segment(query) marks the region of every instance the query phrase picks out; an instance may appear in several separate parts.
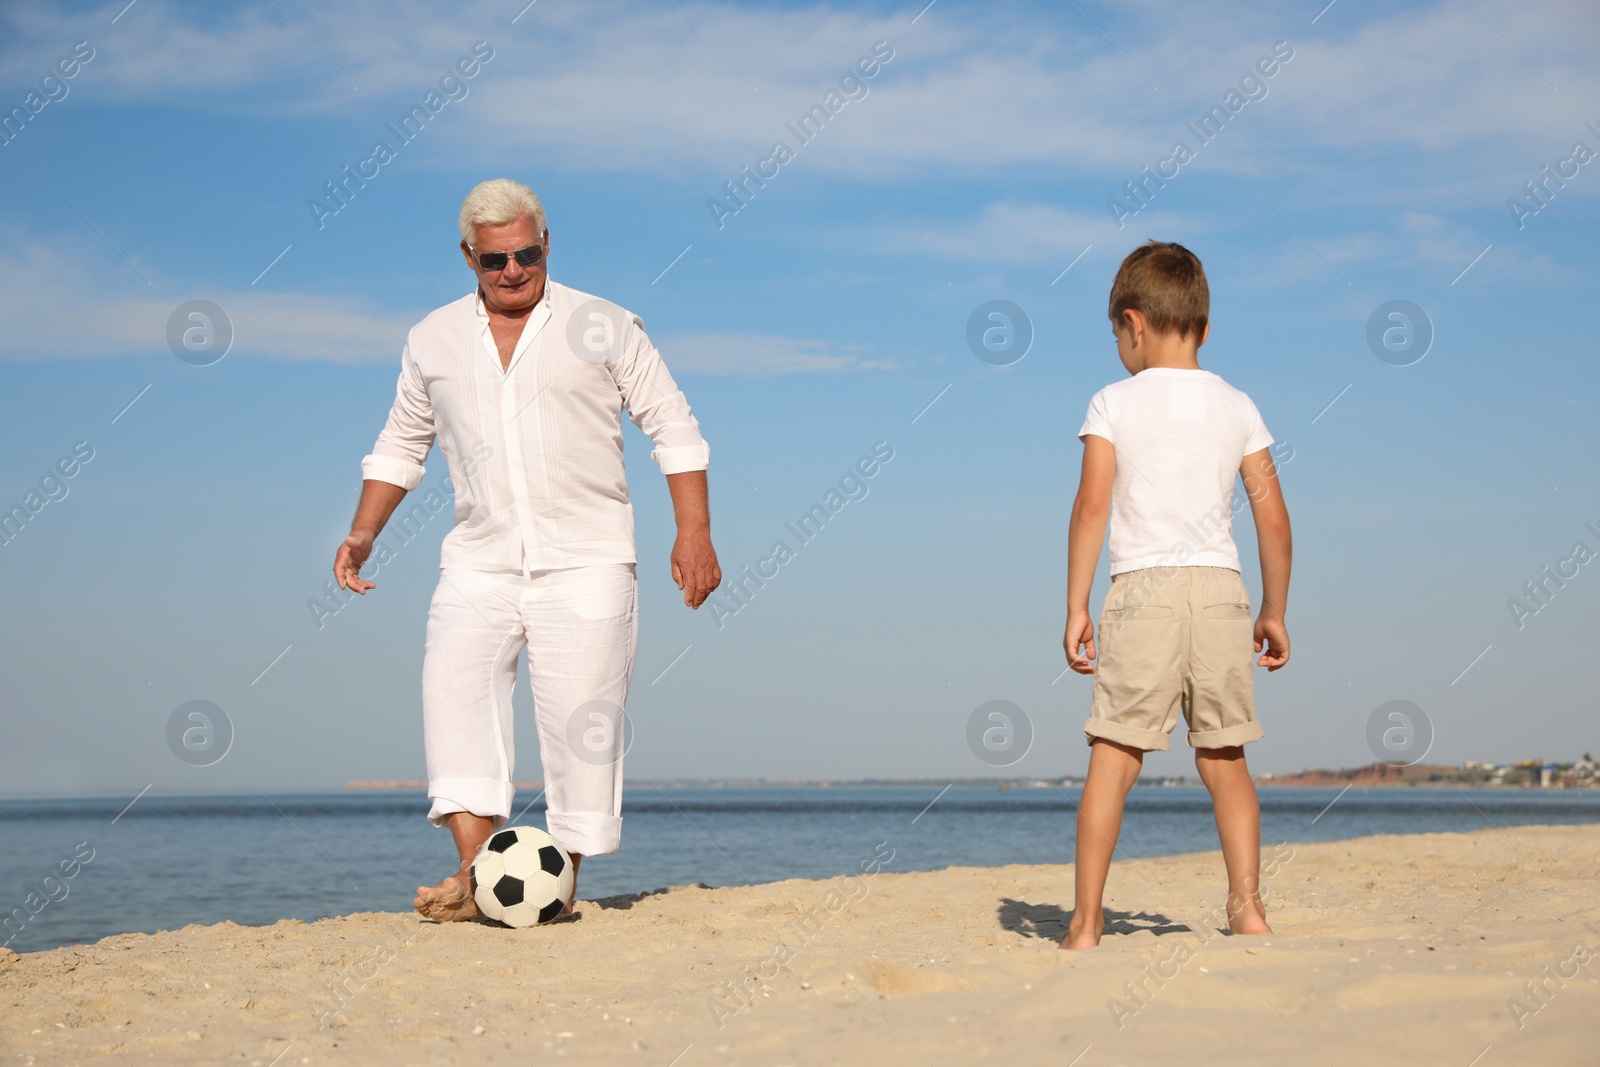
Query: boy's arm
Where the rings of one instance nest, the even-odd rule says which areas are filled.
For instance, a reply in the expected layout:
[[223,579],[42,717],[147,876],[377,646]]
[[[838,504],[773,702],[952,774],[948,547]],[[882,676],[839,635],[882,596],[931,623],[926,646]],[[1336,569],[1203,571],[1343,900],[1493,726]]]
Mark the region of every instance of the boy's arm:
[[1115,450],[1110,441],[1093,433],[1083,436],[1084,454],[1079,487],[1072,509],[1069,531],[1068,586],[1068,613],[1064,645],[1071,669],[1082,674],[1091,674],[1097,653],[1089,607],[1091,587],[1104,539],[1111,506],[1111,493],[1115,472]]
[[1274,671],[1284,666],[1290,658],[1289,638],[1284,620],[1292,560],[1292,540],[1289,517],[1269,448],[1245,456],[1240,471],[1251,504],[1259,548],[1262,586],[1262,602],[1254,633],[1254,649],[1262,654],[1257,664]]

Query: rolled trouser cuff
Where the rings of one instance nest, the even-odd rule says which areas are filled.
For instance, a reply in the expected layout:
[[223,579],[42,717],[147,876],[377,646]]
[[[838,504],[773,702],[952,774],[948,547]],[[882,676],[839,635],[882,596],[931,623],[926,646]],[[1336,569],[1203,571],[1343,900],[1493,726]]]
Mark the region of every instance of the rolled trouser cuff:
[[1216,730],[1200,732],[1191,731],[1186,735],[1190,746],[1197,749],[1211,749],[1238,746],[1265,738],[1264,731],[1258,721],[1252,720]]
[[587,856],[615,853],[619,849],[622,818],[602,813],[560,813],[546,811],[546,826],[549,833],[566,852]]
[[433,802],[427,819],[436,826],[441,826],[450,814],[464,812],[491,819],[496,830],[504,824],[509,814],[515,789],[511,782],[490,778],[437,778],[429,783],[428,796]]
[[1083,730],[1087,743],[1092,744],[1097,737],[1112,741],[1145,751],[1167,751],[1170,745],[1170,735],[1166,731],[1142,728],[1107,719],[1092,717],[1086,723]]

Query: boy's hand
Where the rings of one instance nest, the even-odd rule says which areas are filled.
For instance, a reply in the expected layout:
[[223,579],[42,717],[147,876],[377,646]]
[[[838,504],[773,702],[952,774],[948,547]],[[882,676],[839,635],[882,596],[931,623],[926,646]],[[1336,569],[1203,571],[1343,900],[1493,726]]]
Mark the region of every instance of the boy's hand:
[[[1092,621],[1087,611],[1073,611],[1069,613],[1064,639],[1064,647],[1071,669],[1081,674],[1093,674],[1094,670],[1093,662],[1097,656]],[[1083,655],[1079,654],[1080,646],[1083,650]]]
[[1254,630],[1254,648],[1256,652],[1263,653],[1258,661],[1258,666],[1264,666],[1271,672],[1282,668],[1290,659],[1290,645],[1285,621],[1280,617],[1270,617],[1263,613],[1257,620]]

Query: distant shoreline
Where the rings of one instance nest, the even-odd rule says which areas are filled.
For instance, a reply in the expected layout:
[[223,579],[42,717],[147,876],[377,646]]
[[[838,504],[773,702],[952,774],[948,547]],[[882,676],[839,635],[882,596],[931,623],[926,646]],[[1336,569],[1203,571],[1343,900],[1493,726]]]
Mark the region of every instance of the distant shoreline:
[[[1289,775],[1264,774],[1255,776],[1256,786],[1275,788],[1336,788],[1344,786],[1383,788],[1583,789],[1600,787],[1600,779],[1591,778],[1575,781],[1558,779],[1541,788],[1537,771],[1526,770],[1509,780],[1484,772],[1448,766],[1418,765],[1404,768],[1377,764],[1367,767],[1344,770],[1308,770]],[[958,788],[1029,789],[1074,788],[1083,785],[1082,777],[1065,776],[1060,778],[983,778],[847,779],[778,780],[756,779],[678,779],[640,780],[627,783],[632,788],[692,789],[865,788]],[[343,785],[345,791],[426,791],[426,780],[352,780]],[[1141,779],[1135,784],[1144,787],[1203,787],[1198,777],[1165,776]],[[538,780],[513,783],[518,790],[541,790],[544,784]]]
[[[1373,767],[1344,770],[1310,770],[1287,775],[1266,773],[1255,776],[1255,784],[1262,789],[1322,788],[1444,788],[1562,792],[1600,789],[1600,777],[1556,778],[1547,786],[1540,786],[1538,770],[1524,767],[1500,779],[1482,771],[1455,767],[1418,765],[1375,772]],[[796,789],[928,788],[936,792],[947,788],[1012,789],[1074,789],[1082,786],[1082,776],[1065,776],[1057,778],[956,778],[766,780],[762,779],[643,779],[627,782],[628,788],[693,789]],[[356,779],[342,785],[271,788],[274,795],[308,795],[392,792],[425,793],[426,781],[419,779]],[[0,801],[87,799],[126,799],[133,791],[83,791],[51,793],[0,793]],[[1183,776],[1144,777],[1135,782],[1138,788],[1203,788],[1199,778]],[[156,796],[222,797],[251,795],[238,787],[209,790],[154,790]],[[513,782],[518,791],[541,791],[544,783],[536,780]]]

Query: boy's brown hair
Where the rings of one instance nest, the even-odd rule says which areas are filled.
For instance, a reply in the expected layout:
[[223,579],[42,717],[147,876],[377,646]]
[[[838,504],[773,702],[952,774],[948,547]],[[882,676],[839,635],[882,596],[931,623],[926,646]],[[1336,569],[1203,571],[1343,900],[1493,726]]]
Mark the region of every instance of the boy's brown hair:
[[1181,244],[1151,240],[1128,255],[1121,265],[1111,288],[1108,313],[1115,328],[1120,329],[1125,325],[1124,311],[1132,309],[1141,311],[1153,331],[1199,339],[1203,334],[1209,318],[1209,289],[1203,267],[1198,257]]

